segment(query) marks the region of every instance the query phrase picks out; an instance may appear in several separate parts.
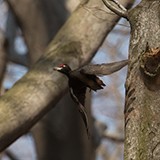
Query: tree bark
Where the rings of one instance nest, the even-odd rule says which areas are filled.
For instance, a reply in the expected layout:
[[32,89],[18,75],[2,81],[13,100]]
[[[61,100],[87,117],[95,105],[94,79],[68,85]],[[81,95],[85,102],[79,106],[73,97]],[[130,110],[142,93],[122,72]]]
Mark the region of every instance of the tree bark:
[[[4,75],[6,68],[6,46],[7,44],[6,39],[3,32],[0,30],[0,88],[2,92],[2,89],[3,91],[2,86]],[[2,94],[1,91],[0,94]]]
[[[91,0],[79,6],[59,32],[54,39],[47,48],[45,53],[25,76],[14,85],[5,95],[1,97],[0,102],[0,143],[0,150],[3,150],[5,148],[20,136],[25,133],[47,112],[53,107],[49,105],[52,101],[52,104],[56,104],[61,97],[65,92],[67,85],[66,79],[62,75],[58,73],[53,71],[53,67],[60,63],[67,63],[73,68],[79,67],[81,65],[89,61],[93,56],[93,54],[102,43],[106,35],[111,29],[114,25],[118,18],[117,16],[109,14],[109,15],[101,11],[97,10],[97,8],[106,9],[101,1]],[[127,3],[127,1],[123,1]],[[96,5],[96,9],[94,8]],[[63,58],[67,56],[67,58]]]
[[128,18],[131,25],[131,36],[129,52],[129,59],[130,61],[128,70],[128,74],[126,84],[126,92],[125,115],[126,134],[125,147],[125,160],[160,160],[160,117],[159,119],[160,111],[160,96],[159,84],[160,72],[159,68],[160,46],[160,0],[143,0],[140,4],[133,9],[128,12]]

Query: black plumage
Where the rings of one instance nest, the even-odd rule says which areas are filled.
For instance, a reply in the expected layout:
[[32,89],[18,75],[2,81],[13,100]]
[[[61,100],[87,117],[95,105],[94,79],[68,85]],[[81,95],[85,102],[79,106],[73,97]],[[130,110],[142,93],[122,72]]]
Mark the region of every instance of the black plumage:
[[85,124],[87,130],[88,136],[89,134],[88,120],[86,111],[84,107],[85,105],[85,96],[87,87],[92,90],[96,91],[100,89],[103,89],[103,85],[104,87],[105,85],[102,80],[99,79],[96,75],[88,74],[84,73],[82,69],[71,70],[71,69],[67,64],[63,64],[59,66],[54,68],[54,70],[56,70],[64,74],[68,77],[69,81],[69,86],[72,99],[78,104],[79,108],[79,112],[80,112]]

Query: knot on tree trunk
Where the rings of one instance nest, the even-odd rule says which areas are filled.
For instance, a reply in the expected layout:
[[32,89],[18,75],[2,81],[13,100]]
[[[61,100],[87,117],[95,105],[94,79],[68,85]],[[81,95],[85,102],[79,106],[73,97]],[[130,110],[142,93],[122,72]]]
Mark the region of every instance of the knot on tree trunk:
[[147,46],[145,51],[141,54],[140,61],[140,71],[141,71],[144,82],[144,83],[147,87],[148,89],[153,90],[159,90],[160,88],[160,47],[156,48],[150,48],[147,42]]

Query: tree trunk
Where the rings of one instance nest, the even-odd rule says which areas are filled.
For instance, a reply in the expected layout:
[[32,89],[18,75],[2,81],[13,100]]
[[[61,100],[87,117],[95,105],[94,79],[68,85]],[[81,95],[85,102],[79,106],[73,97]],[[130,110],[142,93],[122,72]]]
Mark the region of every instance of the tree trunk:
[[159,119],[160,111],[160,75],[160,68],[159,70],[160,62],[160,0],[143,0],[140,4],[133,9],[128,12],[128,16],[131,27],[131,36],[129,52],[129,57],[130,61],[128,70],[128,74],[126,84],[126,92],[125,115],[126,136],[125,145],[125,160],[160,160],[160,117]]
[[[3,89],[2,85],[5,71],[6,67],[6,47],[7,43],[5,38],[4,33],[2,33],[1,29],[0,32],[0,87],[1,91],[3,90],[2,87]],[[0,93],[1,95],[2,93],[0,91]]]

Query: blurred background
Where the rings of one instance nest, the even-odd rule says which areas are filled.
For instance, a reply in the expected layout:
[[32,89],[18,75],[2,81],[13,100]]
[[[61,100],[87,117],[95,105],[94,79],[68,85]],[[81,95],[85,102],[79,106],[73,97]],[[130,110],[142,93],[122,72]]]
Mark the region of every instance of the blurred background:
[[[89,109],[93,135],[92,142],[88,142],[88,138],[76,138],[86,134],[83,123],[76,119],[76,117],[79,113],[71,108],[67,110],[62,107],[56,107],[53,112],[46,115],[42,121],[38,124],[27,134],[21,137],[3,152],[0,155],[0,160],[64,160],[90,160],[123,160],[124,130],[124,116],[123,118],[124,103],[125,87],[124,87],[126,76],[127,66],[119,71],[109,76],[101,77],[106,85],[105,89],[89,95],[87,105]],[[24,1],[0,0],[0,75],[1,95],[11,88],[14,83],[23,76],[45,50],[45,48],[49,42],[66,20],[79,3],[79,0],[54,0]],[[103,63],[107,63],[127,59],[130,34],[130,28],[129,24],[125,19],[121,19],[107,37],[103,44],[99,49],[95,57],[93,58],[92,63],[98,64]],[[63,102],[73,105],[70,98],[68,101],[69,94],[63,100],[59,102],[58,106],[64,106]],[[75,125],[72,121],[77,124],[77,132],[71,128]],[[83,130],[85,133],[80,133],[79,129]],[[66,118],[68,122],[64,125]],[[140,2],[137,0],[134,5]],[[91,145],[90,149],[87,148]]]

